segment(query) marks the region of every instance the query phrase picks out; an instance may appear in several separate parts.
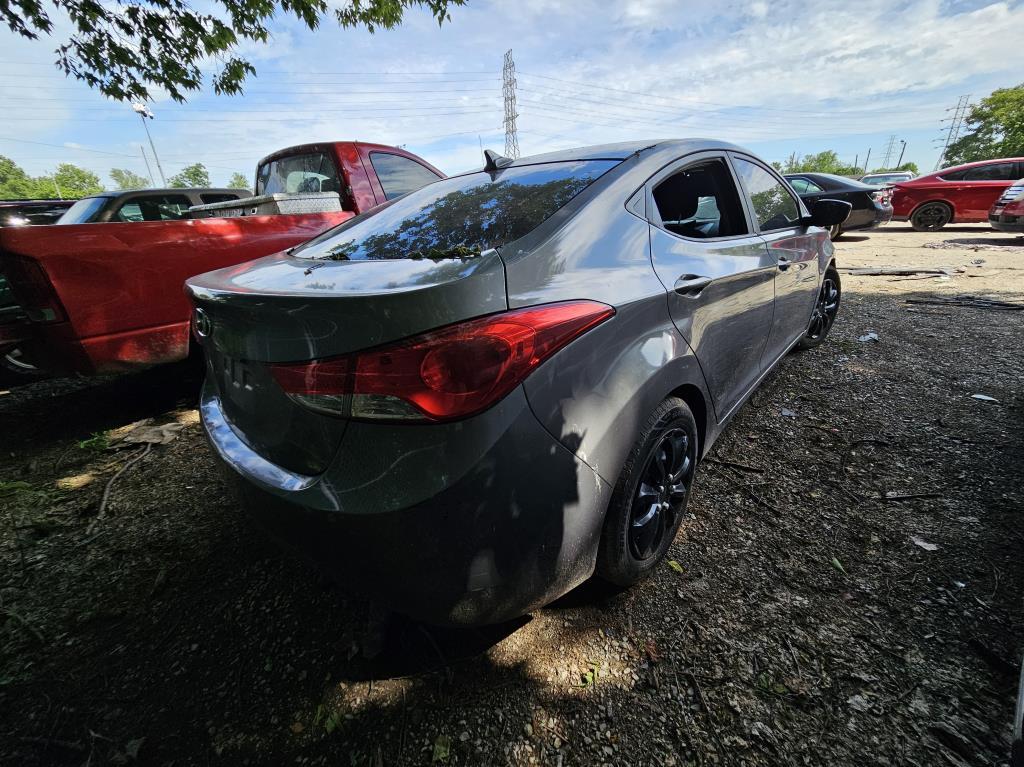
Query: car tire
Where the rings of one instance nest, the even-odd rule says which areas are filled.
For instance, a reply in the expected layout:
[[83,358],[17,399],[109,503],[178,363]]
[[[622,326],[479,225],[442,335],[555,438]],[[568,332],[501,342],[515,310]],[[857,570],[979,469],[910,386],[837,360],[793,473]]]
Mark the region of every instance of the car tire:
[[913,213],[910,218],[910,223],[914,230],[920,232],[937,231],[953,220],[953,210],[949,205],[943,202],[934,201],[922,204]]
[[842,291],[840,276],[834,265],[830,265],[825,273],[806,333],[795,346],[795,350],[801,351],[817,347],[824,342],[834,323],[840,307]]
[[841,224],[837,224],[830,227],[829,232],[830,240],[834,241],[840,237],[843,233],[843,229]]
[[598,577],[617,586],[629,586],[647,578],[665,557],[686,511],[698,458],[699,440],[694,416],[683,399],[672,397],[661,403],[647,420],[621,471],[605,519],[597,558],[596,573]]

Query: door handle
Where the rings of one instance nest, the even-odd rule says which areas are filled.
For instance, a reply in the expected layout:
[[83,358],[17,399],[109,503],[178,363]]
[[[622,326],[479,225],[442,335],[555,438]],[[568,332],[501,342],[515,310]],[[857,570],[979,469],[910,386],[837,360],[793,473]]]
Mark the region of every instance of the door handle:
[[780,256],[777,262],[778,268],[783,271],[789,268],[793,263],[787,258],[783,256]]
[[685,295],[696,296],[714,280],[709,277],[687,274],[676,280],[674,287],[674,291],[681,295]]

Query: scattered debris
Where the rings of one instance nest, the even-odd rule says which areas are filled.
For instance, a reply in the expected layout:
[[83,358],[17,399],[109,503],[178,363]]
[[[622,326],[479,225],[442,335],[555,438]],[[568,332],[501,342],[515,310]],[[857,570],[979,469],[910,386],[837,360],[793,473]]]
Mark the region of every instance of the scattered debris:
[[147,442],[144,448],[122,466],[111,478],[105,486],[97,514],[89,525],[86,530],[86,535],[90,535],[95,527],[105,516],[112,487],[114,483],[125,471],[148,455],[152,447],[153,443]]
[[152,418],[141,422],[120,437],[120,441],[131,444],[140,443],[157,444],[168,444],[178,436],[184,425],[177,422],[172,422],[156,425],[152,424]]
[[780,409],[781,416],[791,418],[796,418],[797,414],[793,411],[784,407]]
[[1019,311],[1024,310],[1024,303],[1012,302],[969,295],[960,295],[962,296],[948,297],[937,296],[930,298],[915,298],[905,299],[905,303],[924,305],[953,306],[996,310]]
[[851,276],[903,276],[926,275],[937,275],[950,276],[964,271],[963,269],[950,267],[933,268],[929,267],[840,267],[839,270],[848,272]]
[[677,573],[682,574],[684,571],[681,565],[676,561],[671,559],[667,561],[668,566]]
[[917,536],[911,536],[911,541],[916,545],[926,551],[935,551],[939,549],[939,545],[928,542]]
[[981,401],[988,402],[998,403],[999,400],[991,396],[979,393],[971,394],[971,398]]
[[862,343],[869,342],[877,342],[880,340],[878,334],[874,330],[863,335],[859,336],[857,340]]

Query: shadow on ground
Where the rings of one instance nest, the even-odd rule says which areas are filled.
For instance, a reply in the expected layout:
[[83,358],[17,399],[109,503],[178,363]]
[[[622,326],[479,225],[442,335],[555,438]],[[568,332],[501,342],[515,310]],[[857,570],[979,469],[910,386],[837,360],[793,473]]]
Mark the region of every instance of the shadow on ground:
[[[834,337],[818,350],[788,358],[745,407],[702,467],[688,520],[669,554],[681,571],[666,566],[641,587],[618,593],[588,584],[522,621],[475,630],[442,630],[398,618],[382,626],[367,604],[268,543],[243,518],[208,458],[196,425],[125,474],[96,533],[85,535],[104,482],[4,508],[0,597],[0,760],[9,765],[205,764],[514,764],[937,765],[1000,764],[1006,757],[1016,669],[1024,633],[1020,486],[1024,480],[1024,402],[1018,381],[1023,314],[956,307],[910,308],[902,299],[932,296],[927,292],[880,295],[851,280]],[[182,406],[193,394],[172,381],[140,387],[128,379],[0,404],[20,452],[1,465],[7,479],[32,456],[40,465],[24,477],[35,488],[48,488],[69,470],[109,477],[119,463],[76,454],[58,472],[52,465],[82,434]],[[879,331],[879,343],[856,342],[868,326]]]

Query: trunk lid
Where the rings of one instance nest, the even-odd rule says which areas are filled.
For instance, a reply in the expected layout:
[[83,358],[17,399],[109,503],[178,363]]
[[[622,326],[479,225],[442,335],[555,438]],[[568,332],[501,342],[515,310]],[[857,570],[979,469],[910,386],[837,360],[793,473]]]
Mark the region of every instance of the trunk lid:
[[497,252],[491,249],[478,256],[460,259],[314,260],[282,254],[188,279],[186,289],[197,308],[196,326],[208,359],[208,382],[234,432],[252,449],[287,470],[314,476],[325,469],[344,435],[346,420],[312,411],[289,398],[271,376],[270,363],[303,361],[341,355],[393,341],[459,321],[507,309],[504,268]]

